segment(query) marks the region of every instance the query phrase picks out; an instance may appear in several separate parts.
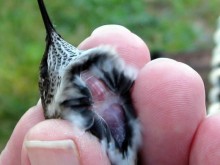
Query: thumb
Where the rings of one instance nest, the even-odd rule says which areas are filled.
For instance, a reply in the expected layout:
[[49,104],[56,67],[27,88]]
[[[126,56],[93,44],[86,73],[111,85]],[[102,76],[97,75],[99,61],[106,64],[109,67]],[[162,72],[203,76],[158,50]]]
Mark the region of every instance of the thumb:
[[65,121],[60,120],[56,120],[52,119],[54,120],[49,120],[41,122],[30,130],[26,135],[22,150],[22,164],[27,165],[46,165],[50,164],[57,165],[63,164],[64,165],[110,165],[107,155],[103,151],[97,139],[93,136],[86,132],[84,132],[73,126],[69,123]]

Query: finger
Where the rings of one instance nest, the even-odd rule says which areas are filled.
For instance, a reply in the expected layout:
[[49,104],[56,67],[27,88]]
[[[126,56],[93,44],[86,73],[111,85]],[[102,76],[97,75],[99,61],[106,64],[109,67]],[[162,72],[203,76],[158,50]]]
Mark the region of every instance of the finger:
[[68,122],[62,120],[55,119],[51,120],[44,121],[38,124],[34,127],[28,132],[23,146],[22,155],[22,165],[46,165],[50,164],[57,165],[63,164],[64,165],[79,165],[77,164],[84,165],[110,165],[109,161],[105,153],[102,149],[97,139],[93,136],[88,133],[81,130],[75,127]]
[[150,59],[149,51],[148,48],[142,39],[141,39],[136,35],[132,33],[127,29],[121,26],[117,25],[106,25],[100,27],[93,31],[93,33],[86,40],[82,42],[79,46],[80,49],[87,49],[99,46],[100,45],[109,45],[113,46],[124,60],[129,64],[133,65],[139,69],[143,67]]
[[135,83],[132,95],[134,101],[134,105],[139,114],[143,129],[143,137],[142,152],[143,164],[172,165],[184,165],[188,164],[189,151],[192,139],[199,124],[205,115],[205,95],[203,82],[198,74],[192,69],[184,64],[172,60],[164,59],[159,59],[150,62],[141,70]]
[[219,133],[220,127],[220,116],[218,115],[215,116],[207,117],[201,124],[199,128],[195,137],[195,139],[192,145],[192,148],[190,158],[190,165],[219,165],[220,159],[220,131]]
[[24,138],[29,129],[39,122],[43,120],[44,120],[42,108],[40,101],[36,106],[29,109],[23,116],[17,124],[7,144],[5,148],[2,152],[0,158],[0,164],[5,165],[11,165],[13,164],[20,165],[21,159],[21,151]]

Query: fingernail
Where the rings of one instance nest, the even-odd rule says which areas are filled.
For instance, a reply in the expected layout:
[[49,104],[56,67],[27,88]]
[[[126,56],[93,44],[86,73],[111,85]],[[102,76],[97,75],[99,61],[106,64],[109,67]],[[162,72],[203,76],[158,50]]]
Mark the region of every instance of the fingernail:
[[130,32],[131,31],[123,26],[119,25],[114,25],[114,24],[112,25],[104,25],[97,28],[93,31],[91,35],[93,36],[96,35],[103,35],[103,33],[107,33],[112,32],[117,33],[115,32],[120,33],[121,31],[125,32],[123,31],[127,31],[129,34]]
[[27,141],[25,142],[25,146],[27,149],[28,156],[30,161],[31,165],[50,165],[48,164],[57,165],[63,164],[68,165],[80,165],[79,159],[79,155],[76,144],[71,140],[67,140],[47,141],[41,141],[35,140],[37,141],[32,140],[31,141]]
[[39,99],[37,103],[37,105],[40,105],[41,103],[41,99]]

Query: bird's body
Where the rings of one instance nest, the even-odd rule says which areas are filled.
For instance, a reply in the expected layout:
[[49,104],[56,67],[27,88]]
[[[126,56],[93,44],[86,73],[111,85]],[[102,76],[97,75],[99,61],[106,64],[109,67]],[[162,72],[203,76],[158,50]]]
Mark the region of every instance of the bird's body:
[[39,5],[47,33],[46,40],[47,44],[45,52],[41,62],[40,71],[40,77],[39,84],[41,97],[44,110],[45,118],[57,118],[66,119],[83,130],[89,132],[98,138],[101,144],[105,149],[110,161],[114,165],[132,165],[136,164],[137,154],[141,139],[139,122],[135,111],[132,102],[130,91],[136,77],[136,70],[131,67],[128,67],[115,51],[111,48],[106,46],[101,46],[84,51],[79,50],[64,40],[62,38],[53,27],[45,8],[42,0],[38,0]]

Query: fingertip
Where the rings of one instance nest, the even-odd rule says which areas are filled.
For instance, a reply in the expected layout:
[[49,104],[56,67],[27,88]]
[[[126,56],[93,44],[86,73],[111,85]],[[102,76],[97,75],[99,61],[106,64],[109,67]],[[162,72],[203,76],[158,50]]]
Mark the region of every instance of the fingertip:
[[193,69],[186,65],[169,59],[157,59],[159,60],[154,60],[146,64],[140,71],[133,88],[132,95],[134,105],[139,115],[140,120],[143,127],[143,139],[148,139],[144,142],[142,155],[149,155],[147,156],[143,156],[145,163],[154,164],[159,164],[162,162],[165,164],[183,164],[188,162],[188,152],[190,147],[191,141],[198,126],[201,121],[205,116],[205,95],[203,82],[200,77]]
[[81,49],[87,49],[95,47],[98,45],[107,44],[115,44],[111,46],[117,46],[117,41],[121,41],[121,37],[119,36],[125,36],[129,35],[130,36],[132,34],[131,31],[124,27],[119,25],[104,25],[95,29],[88,38],[83,41],[78,47]]
[[[170,59],[165,58],[161,58],[149,62],[141,69],[137,78],[135,82],[133,95],[134,101],[138,105],[142,106],[149,103],[151,104],[153,102],[147,102],[145,98],[154,99],[155,103],[158,103],[164,101],[158,99],[167,99],[165,95],[169,95],[173,96],[174,101],[179,98],[175,96],[175,94],[181,92],[186,96],[187,92],[188,93],[187,97],[191,97],[191,101],[197,101],[193,98],[200,98],[199,101],[202,106],[205,107],[205,97],[204,84],[200,76],[197,72],[187,65],[183,63]],[[159,97],[153,97],[152,94],[158,94]],[[182,101],[187,101],[186,98]],[[203,113],[206,110],[203,108]]]
[[[33,153],[29,147],[29,151],[27,148],[27,145],[23,145],[22,158],[23,162],[28,162],[28,159],[32,159],[36,157],[32,153],[37,154],[43,149],[47,150],[47,154],[49,155],[60,152],[62,154],[57,154],[57,160],[48,160],[43,157],[39,159],[48,163],[48,161],[59,162],[65,160],[70,160],[69,163],[77,162],[82,165],[90,164],[105,165],[109,164],[109,161],[106,155],[103,151],[98,140],[94,136],[75,127],[66,121],[55,119],[51,119],[40,123],[31,129],[26,136],[25,139],[26,144],[30,142],[35,145],[30,145],[35,147]],[[38,158],[44,155],[41,154]],[[70,143],[75,145],[69,145]],[[35,148],[37,143],[37,149]],[[74,148],[70,150],[70,148]],[[31,155],[30,152],[31,151]]]
[[198,129],[192,145],[190,157],[190,164],[193,165],[218,165],[220,161],[220,140],[219,142],[220,136],[220,132],[219,134],[220,126],[220,115],[215,115],[205,118]]
[[120,55],[126,62],[127,63],[134,66],[139,69],[143,67],[146,63],[150,61],[150,55],[149,50],[147,46],[141,38],[131,32],[126,28],[122,26],[118,25],[105,25],[95,29],[91,35],[79,45],[79,48],[84,50],[96,47],[100,45],[111,45]]

